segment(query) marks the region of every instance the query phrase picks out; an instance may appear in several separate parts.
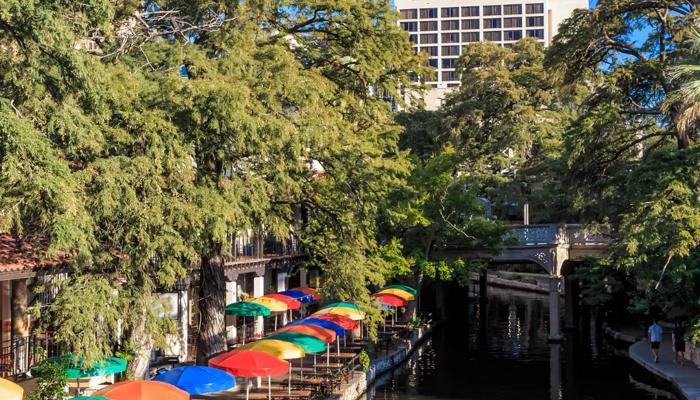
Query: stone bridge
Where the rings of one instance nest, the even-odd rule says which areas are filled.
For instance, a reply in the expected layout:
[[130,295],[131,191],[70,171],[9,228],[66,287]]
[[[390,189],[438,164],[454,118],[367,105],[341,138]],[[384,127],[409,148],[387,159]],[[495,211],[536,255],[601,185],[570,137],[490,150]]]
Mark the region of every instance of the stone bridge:
[[[529,262],[537,264],[544,268],[550,277],[549,291],[550,323],[550,340],[557,341],[561,339],[561,285],[566,284],[565,316],[568,325],[573,325],[576,303],[577,305],[578,287],[567,276],[571,270],[568,266],[587,257],[604,257],[607,253],[610,241],[608,227],[588,227],[578,224],[537,224],[535,225],[515,225],[511,227],[511,232],[504,237],[507,243],[500,252],[494,254],[484,249],[469,247],[450,247],[436,253],[436,257],[445,258],[480,259],[493,263],[514,263]],[[482,297],[486,292],[485,273],[480,280]]]

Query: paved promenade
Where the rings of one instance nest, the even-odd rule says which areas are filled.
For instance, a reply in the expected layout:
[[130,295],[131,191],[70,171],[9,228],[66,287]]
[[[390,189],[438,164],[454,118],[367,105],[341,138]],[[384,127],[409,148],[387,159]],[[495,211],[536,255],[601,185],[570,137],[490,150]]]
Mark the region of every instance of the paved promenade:
[[686,360],[684,367],[673,363],[673,356],[670,335],[664,335],[661,347],[660,357],[658,363],[654,363],[649,342],[645,340],[633,344],[629,349],[629,354],[631,358],[653,373],[669,381],[689,400],[700,400],[700,370],[693,363]]

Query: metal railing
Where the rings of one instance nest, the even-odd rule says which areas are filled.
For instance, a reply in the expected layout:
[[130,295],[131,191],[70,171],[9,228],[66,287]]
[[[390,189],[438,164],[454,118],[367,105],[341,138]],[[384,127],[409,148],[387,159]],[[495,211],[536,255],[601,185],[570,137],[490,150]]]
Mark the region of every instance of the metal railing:
[[50,334],[45,334],[41,335],[34,335],[6,342],[0,347],[0,377],[9,377],[16,378],[27,373],[30,369],[38,364],[45,357],[50,357],[62,354],[62,348],[56,344]]
[[504,235],[504,240],[516,241],[516,245],[523,246],[564,244],[581,245],[606,245],[609,243],[608,232],[608,228],[603,226],[596,230],[592,229],[587,229],[583,226],[579,224],[536,224],[534,225],[516,225],[512,226],[510,232]]

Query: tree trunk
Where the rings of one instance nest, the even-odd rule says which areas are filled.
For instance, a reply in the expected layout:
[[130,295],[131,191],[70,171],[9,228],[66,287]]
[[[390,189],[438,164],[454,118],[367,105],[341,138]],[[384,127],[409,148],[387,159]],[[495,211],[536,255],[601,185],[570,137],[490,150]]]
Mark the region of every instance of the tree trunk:
[[131,345],[134,352],[134,358],[128,363],[127,376],[131,379],[147,379],[148,370],[150,363],[151,353],[153,349],[153,343],[152,336],[146,330],[147,309],[143,309],[131,331],[130,338]]
[[689,138],[687,132],[688,131],[678,132],[677,137],[678,149],[680,150],[687,149],[689,146]]
[[202,324],[199,332],[197,350],[197,363],[204,366],[209,358],[226,350],[225,331],[225,316],[224,312],[226,291],[223,267],[223,259],[221,255],[220,246],[215,245],[210,254],[203,259],[201,271],[200,286],[200,298],[199,305]]

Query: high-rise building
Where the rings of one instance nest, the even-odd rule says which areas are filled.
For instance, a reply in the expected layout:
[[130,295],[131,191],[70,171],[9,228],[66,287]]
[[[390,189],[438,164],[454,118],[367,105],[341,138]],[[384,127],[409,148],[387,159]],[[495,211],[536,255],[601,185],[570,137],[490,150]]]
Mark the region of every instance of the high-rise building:
[[546,45],[550,44],[561,22],[572,14],[574,9],[588,7],[588,0],[415,0],[396,0],[395,5],[400,14],[400,26],[409,33],[409,37],[416,49],[429,55],[429,65],[435,68],[435,76],[427,78],[427,82],[432,88],[425,99],[427,109],[435,109],[439,107],[445,94],[459,85],[459,78],[455,69],[456,62],[464,47],[474,42],[483,41],[491,41],[503,46],[510,46],[515,42],[525,37],[532,37]]

